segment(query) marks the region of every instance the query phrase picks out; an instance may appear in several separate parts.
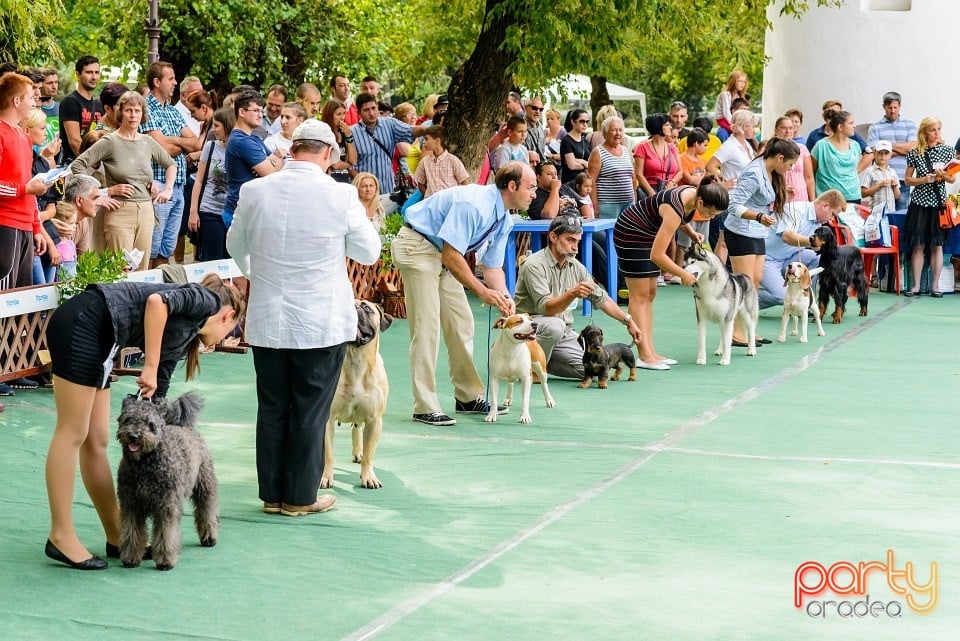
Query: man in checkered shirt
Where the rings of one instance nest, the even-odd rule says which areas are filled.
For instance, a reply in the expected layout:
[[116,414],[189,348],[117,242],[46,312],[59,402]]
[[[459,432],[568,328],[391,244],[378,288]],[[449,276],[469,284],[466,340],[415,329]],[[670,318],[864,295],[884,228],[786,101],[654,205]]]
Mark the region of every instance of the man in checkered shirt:
[[[202,142],[190,129],[172,101],[178,83],[171,63],[159,61],[151,64],[147,72],[147,82],[150,92],[146,99],[148,107],[147,122],[139,127],[139,131],[156,139],[177,163],[177,175],[170,202],[154,206],[157,223],[154,228],[151,248],[150,263],[151,269],[167,263],[175,248],[184,206],[183,188],[187,172],[187,154],[201,149]],[[153,162],[153,186],[164,189],[164,168]]]

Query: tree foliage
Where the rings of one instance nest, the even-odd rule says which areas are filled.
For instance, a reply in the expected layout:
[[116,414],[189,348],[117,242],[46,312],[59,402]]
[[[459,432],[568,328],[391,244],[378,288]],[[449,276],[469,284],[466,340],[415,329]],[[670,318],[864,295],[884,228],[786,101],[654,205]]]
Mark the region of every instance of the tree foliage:
[[42,64],[59,59],[61,53],[53,32],[56,26],[62,19],[63,6],[60,0],[0,0],[0,61],[38,61]]

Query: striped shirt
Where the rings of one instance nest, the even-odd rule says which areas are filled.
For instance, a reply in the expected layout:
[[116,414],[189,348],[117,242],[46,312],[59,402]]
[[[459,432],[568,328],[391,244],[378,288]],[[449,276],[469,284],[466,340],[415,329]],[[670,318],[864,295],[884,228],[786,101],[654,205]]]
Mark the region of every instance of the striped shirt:
[[689,214],[685,213],[681,195],[684,190],[696,188],[688,186],[684,186],[676,188],[666,189],[633,204],[620,215],[615,226],[615,243],[627,246],[651,246],[663,222],[663,217],[659,207],[665,204],[670,206],[680,219],[680,225],[688,223],[693,219],[693,211]]
[[[159,130],[164,137],[180,137],[187,126],[181,114],[173,104],[169,103],[161,104],[151,92],[146,98],[148,109],[148,122],[140,125],[138,132],[146,134],[151,131]],[[187,168],[186,161],[186,154],[180,153],[174,157],[177,168],[177,176],[174,185],[183,185],[185,181]],[[154,181],[163,184],[166,180],[164,167],[155,162],[152,163]]]
[[633,170],[633,164],[628,150],[622,146],[620,156],[613,155],[603,144],[598,147],[601,161],[601,167],[595,186],[598,203],[619,203],[630,202],[634,201]]
[[[870,125],[867,137],[867,143],[872,149],[879,140],[885,140],[892,143],[917,142],[918,127],[915,122],[902,118],[892,122],[884,118]],[[905,155],[892,154],[888,162],[889,166],[895,170],[900,181],[904,181],[904,174],[908,163]]]
[[392,155],[397,142],[413,142],[411,126],[393,118],[379,118],[374,128],[370,128],[361,121],[350,128],[359,159],[354,167],[357,171],[373,173],[380,183],[382,195],[391,193],[395,187],[395,179],[392,161]]
[[424,154],[417,165],[414,178],[417,183],[426,185],[424,198],[428,197],[441,190],[461,184],[469,179],[469,175],[460,159],[444,150],[440,156],[430,153]]

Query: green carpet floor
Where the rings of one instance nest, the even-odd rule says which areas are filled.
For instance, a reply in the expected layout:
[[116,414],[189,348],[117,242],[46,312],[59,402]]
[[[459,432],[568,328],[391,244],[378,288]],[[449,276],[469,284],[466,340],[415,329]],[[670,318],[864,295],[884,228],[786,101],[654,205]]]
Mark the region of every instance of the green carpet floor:
[[[41,552],[49,521],[42,468],[55,418],[51,391],[18,391],[0,417],[3,489],[0,493],[0,640],[62,640],[431,640],[777,641],[873,639],[953,639],[960,625],[957,491],[960,487],[960,440],[956,431],[960,296],[911,300],[873,292],[868,318],[849,315],[843,326],[826,325],[827,336],[764,346],[755,359],[736,348],[731,367],[695,366],[696,330],[690,290],[661,287],[655,306],[658,350],[681,362],[669,372],[641,371],[636,382],[611,382],[609,390],[579,390],[573,381],[551,380],[558,407],[547,410],[536,386],[531,399],[533,425],[519,425],[516,409],[491,426],[477,416],[460,416],[452,429],[413,424],[405,321],[397,321],[382,339],[392,392],[375,468],[385,487],[376,491],[359,489],[359,466],[350,462],[349,430],[338,431],[334,511],[297,520],[260,512],[254,460],[255,389],[250,355],[205,355],[200,378],[187,386],[179,369],[171,395],[195,388],[207,398],[200,428],[214,453],[221,491],[221,534],[216,548],[200,548],[190,518],[183,519],[185,549],[175,570],[124,569],[115,561],[106,572],[78,573],[48,561]],[[868,575],[869,600],[900,603],[901,617],[842,617],[828,604],[826,618],[809,616],[809,601],[857,602],[864,597],[826,592],[794,607],[794,575],[799,564],[883,561],[894,550],[897,570],[912,562],[917,580],[927,582],[932,561],[939,567],[937,605],[929,615],[916,614],[878,572]],[[104,535],[79,481],[74,512],[81,540],[100,552]],[[485,369],[488,311],[476,305],[478,364]],[[779,307],[761,313],[760,333],[774,339],[779,329]],[[444,355],[440,359],[441,394],[448,412],[454,410]],[[611,340],[626,340],[624,329],[602,314],[596,319]],[[127,377],[114,386],[114,409],[135,384]],[[838,572],[835,585],[849,583],[849,575]],[[719,331],[712,326],[708,340],[713,348]]]

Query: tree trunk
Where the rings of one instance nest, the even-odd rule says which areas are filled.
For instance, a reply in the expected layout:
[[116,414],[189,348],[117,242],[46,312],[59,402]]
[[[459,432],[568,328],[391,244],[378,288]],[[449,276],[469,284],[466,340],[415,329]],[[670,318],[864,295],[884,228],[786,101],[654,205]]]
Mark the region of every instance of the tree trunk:
[[600,108],[611,103],[606,84],[608,79],[605,76],[591,75],[591,98],[590,105],[592,114],[596,114]]
[[495,125],[503,119],[506,98],[513,85],[513,78],[506,70],[516,61],[516,54],[503,47],[508,25],[526,22],[523,15],[511,15],[508,9],[491,20],[490,15],[499,5],[506,4],[501,0],[487,0],[484,27],[478,38],[476,46],[471,55],[454,74],[448,90],[450,104],[444,121],[445,129],[445,146],[462,160],[472,177],[476,178],[485,156],[488,142],[494,131]]

